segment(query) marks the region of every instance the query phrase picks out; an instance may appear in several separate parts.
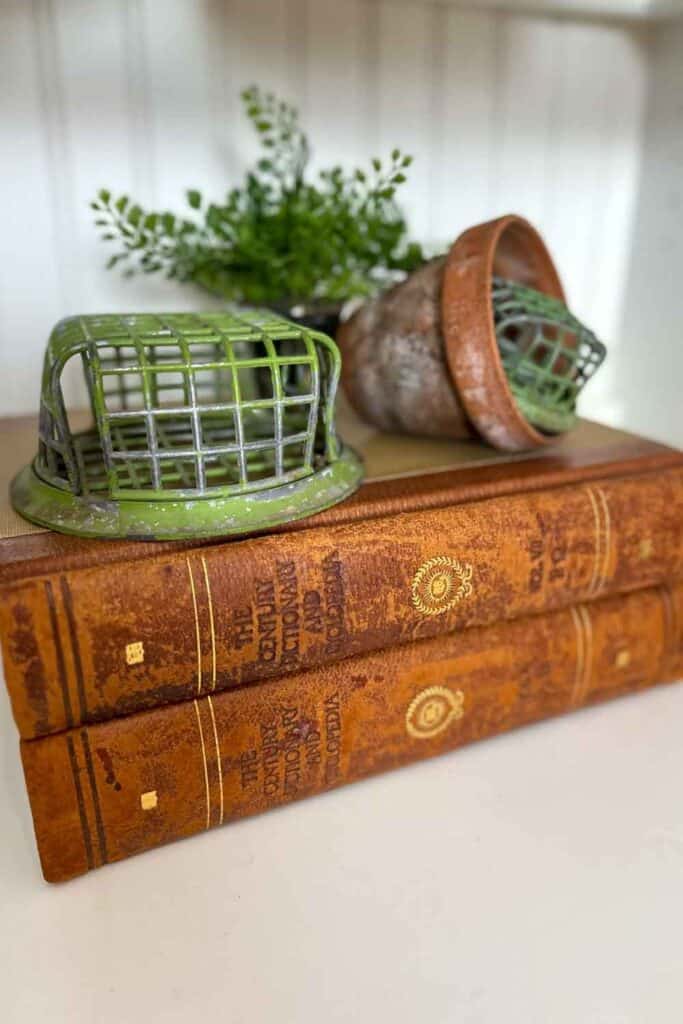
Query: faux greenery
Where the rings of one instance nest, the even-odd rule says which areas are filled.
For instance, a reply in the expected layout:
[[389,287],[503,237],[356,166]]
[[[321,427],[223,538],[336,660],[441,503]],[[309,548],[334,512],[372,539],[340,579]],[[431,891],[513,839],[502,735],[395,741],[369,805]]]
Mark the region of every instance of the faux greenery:
[[182,217],[169,212],[149,212],[124,195],[115,198],[103,188],[92,205],[104,240],[118,243],[118,251],[109,259],[108,268],[123,264],[128,275],[139,271],[195,283],[226,299],[256,304],[311,301],[331,302],[371,294],[397,272],[413,270],[423,259],[420,245],[408,241],[406,224],[393,198],[413,158],[394,148],[388,163],[373,158],[370,168],[345,172],[339,165],[319,172],[313,179],[306,178],[312,152],[295,107],[254,86],[242,92],[243,105],[260,141],[262,154],[240,187],[230,190],[223,202],[207,202],[195,188],[186,193],[191,214]]

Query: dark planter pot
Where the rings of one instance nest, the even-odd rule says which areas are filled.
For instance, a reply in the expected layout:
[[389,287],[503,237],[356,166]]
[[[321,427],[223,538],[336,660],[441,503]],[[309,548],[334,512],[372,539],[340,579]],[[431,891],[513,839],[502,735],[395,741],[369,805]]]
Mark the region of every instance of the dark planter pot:
[[272,310],[309,329],[321,332],[334,339],[338,330],[343,302],[319,304],[315,303],[283,302],[269,306]]
[[471,228],[458,237],[446,256],[430,261],[388,292],[365,304],[339,330],[337,340],[342,353],[342,382],[347,396],[363,418],[388,431],[460,439],[479,434],[496,448],[515,452],[545,446],[553,437],[533,427],[519,410],[499,354],[491,295],[494,276],[511,280],[564,302],[562,285],[550,255],[536,230],[524,219],[511,215]]

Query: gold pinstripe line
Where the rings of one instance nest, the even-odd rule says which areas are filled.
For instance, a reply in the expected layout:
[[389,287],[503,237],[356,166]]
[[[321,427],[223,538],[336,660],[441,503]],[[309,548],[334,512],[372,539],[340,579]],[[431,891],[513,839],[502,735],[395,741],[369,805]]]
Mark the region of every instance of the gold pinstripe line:
[[673,624],[672,637],[673,635],[673,648],[672,652],[675,656],[677,652],[681,638],[680,630],[681,626],[678,603],[669,584],[666,584],[665,587],[671,607]]
[[596,489],[602,505],[604,513],[604,551],[600,582],[597,590],[601,589],[607,584],[609,561],[611,542],[611,519],[608,502],[604,492],[599,486]]
[[592,623],[589,611],[585,605],[581,604],[577,606],[577,610],[583,621],[585,640],[585,652],[583,674],[583,681],[581,691],[581,701],[584,701],[587,693],[588,687],[592,677],[593,637],[592,628]]
[[662,585],[658,589],[664,612],[664,633],[662,657],[662,668],[665,667],[669,657],[673,657],[676,648],[677,640],[677,618],[673,600],[673,596],[670,590],[666,585]]
[[670,652],[673,666],[678,664],[679,654],[682,639],[681,632],[682,625],[679,612],[680,608],[679,603],[670,586],[666,585],[665,589],[670,603],[672,619],[672,642]]
[[210,795],[208,775],[208,769],[205,745],[199,707],[196,698],[193,702],[198,726],[201,745],[205,785],[206,807],[206,829],[208,830],[210,826]]
[[196,593],[191,564],[189,557],[186,557],[186,561],[189,575],[195,623],[197,664],[197,695],[201,694],[202,684],[201,642],[201,638],[197,602]]
[[216,682],[216,644],[213,607],[210,583],[207,565],[204,556],[201,556],[206,589],[207,593],[209,614],[211,643],[212,661],[211,691],[215,690]]
[[591,488],[586,486],[586,491],[590,499],[593,510],[595,523],[595,544],[593,574],[591,580],[588,590],[589,595],[592,595],[595,589],[598,577],[600,563],[601,545],[601,538],[602,534],[601,527],[600,514],[595,496]]
[[222,824],[224,819],[224,805],[222,761],[213,706],[211,697],[209,694],[207,698],[212,720],[214,739],[216,749],[217,763],[217,769],[219,782],[220,804],[220,809],[219,824]]
[[574,624],[576,633],[576,653],[575,680],[570,700],[572,706],[576,705],[581,691],[581,684],[583,675],[585,656],[584,634],[583,623],[576,608],[572,606],[570,610]]

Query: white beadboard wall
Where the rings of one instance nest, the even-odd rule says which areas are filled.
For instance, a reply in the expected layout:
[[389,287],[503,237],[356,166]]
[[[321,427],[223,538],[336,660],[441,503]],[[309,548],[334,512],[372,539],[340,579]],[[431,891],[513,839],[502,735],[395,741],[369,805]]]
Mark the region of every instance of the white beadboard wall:
[[681,287],[683,280],[683,22],[655,35],[652,59],[653,70],[645,132],[642,181],[621,325],[621,357],[616,367],[615,390],[622,405],[621,416],[628,419],[633,428],[683,447],[683,306],[681,302]]
[[[50,326],[60,317],[81,311],[197,308],[208,303],[200,294],[154,278],[127,280],[103,269],[107,251],[96,235],[88,203],[100,185],[130,192],[144,204],[182,208],[184,187],[195,186],[218,196],[239,178],[256,151],[237,102],[240,88],[255,80],[298,102],[316,148],[316,163],[364,161],[398,144],[417,157],[402,198],[414,233],[431,246],[444,246],[467,225],[511,210],[524,214],[540,227],[556,257],[574,309],[610,343],[612,358],[586,395],[583,412],[619,423],[629,420],[617,394],[621,318],[635,214],[651,44],[648,27],[611,21],[557,19],[405,0],[140,0],[0,0],[0,189],[2,216],[0,235],[0,408],[4,414],[36,410],[41,355]],[[83,399],[75,382],[71,400]]]

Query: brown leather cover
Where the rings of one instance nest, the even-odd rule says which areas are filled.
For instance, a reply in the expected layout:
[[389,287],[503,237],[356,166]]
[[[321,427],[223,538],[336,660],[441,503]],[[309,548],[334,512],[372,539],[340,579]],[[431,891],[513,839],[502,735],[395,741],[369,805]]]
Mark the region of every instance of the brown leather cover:
[[671,679],[683,673],[683,587],[651,589],[529,618],[445,636],[327,666],[322,669],[122,718],[21,744],[24,767],[44,876],[49,881],[65,880],[93,868],[226,822],[427,757],[529,722]]
[[[681,570],[681,452],[587,421],[538,457],[510,457],[477,442],[429,441],[383,434],[361,422],[342,404],[338,417],[341,434],[363,454],[369,478],[355,497],[327,512],[269,537],[200,545],[94,541],[62,536],[31,526],[8,508],[5,483],[30,457],[36,442],[36,424],[28,418],[0,421],[0,625],[8,688],[20,733],[27,738],[308,667],[339,658],[465,626],[569,604],[611,590],[625,590],[667,579]],[[443,585],[449,576],[461,601],[441,614],[428,614],[414,603],[416,574],[426,565],[420,587]],[[462,589],[452,562],[473,576]]]
[[504,497],[277,536],[256,538],[236,544],[166,554],[140,562],[62,572],[7,584],[0,612],[8,690],[21,736],[29,738],[202,695],[467,627],[486,625],[683,577],[683,467],[657,472]]
[[[558,438],[545,450],[512,455],[495,450],[480,441],[435,440],[383,433],[361,421],[340,395],[337,420],[341,436],[359,452],[365,464],[366,478],[358,492],[345,502],[318,515],[277,529],[278,533],[300,532],[323,525],[335,525],[425,508],[435,508],[507,494],[536,491],[562,485],[635,473],[683,464],[683,454],[661,444],[582,419],[574,431]],[[9,483],[17,472],[34,457],[37,444],[37,419],[33,417],[0,418],[0,583],[71,569],[123,562],[137,563],[165,552],[212,546],[231,547],[240,540],[164,542],[114,541],[83,539],[55,533],[27,522],[9,506]],[[87,414],[81,412],[69,416],[74,428],[87,426]]]

